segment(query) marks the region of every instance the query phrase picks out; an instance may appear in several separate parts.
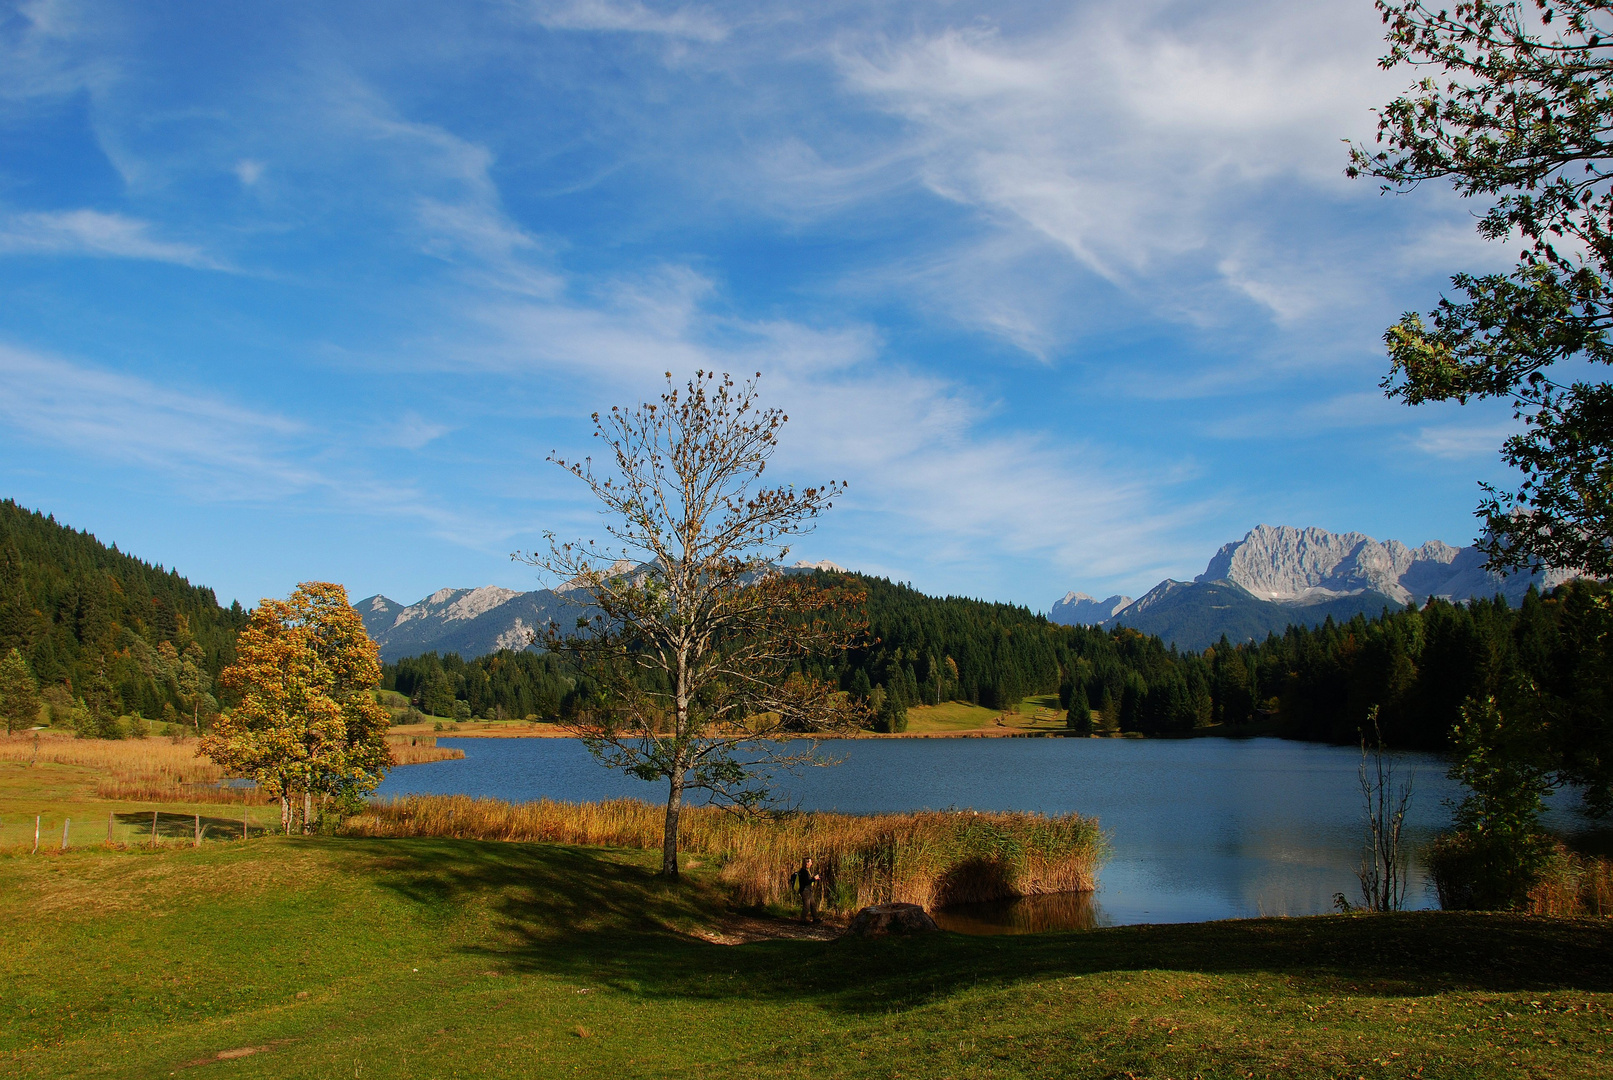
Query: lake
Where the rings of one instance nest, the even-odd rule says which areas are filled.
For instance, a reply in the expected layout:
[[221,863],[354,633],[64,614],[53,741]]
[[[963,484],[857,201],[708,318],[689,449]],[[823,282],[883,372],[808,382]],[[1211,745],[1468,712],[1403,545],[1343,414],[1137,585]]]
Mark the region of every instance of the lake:
[[[1267,738],[1166,740],[1037,738],[1033,739],[827,739],[820,750],[842,763],[784,779],[781,796],[803,809],[864,813],[954,808],[1080,813],[1097,817],[1113,851],[1099,875],[1100,889],[1087,905],[1052,901],[1024,902],[958,913],[976,930],[1038,928],[1061,921],[1069,925],[1183,922],[1263,915],[1304,915],[1333,911],[1335,893],[1359,901],[1358,869],[1364,832],[1358,749]],[[463,749],[464,759],[393,769],[377,794],[463,794],[520,802],[543,798],[578,802],[624,796],[663,802],[666,788],[605,770],[573,739],[443,739],[438,744]],[[1414,779],[1414,795],[1406,831],[1414,851],[1449,823],[1444,800],[1460,794],[1439,755],[1397,754],[1399,772]],[[1422,868],[1413,857],[1407,906],[1438,906]],[[1572,827],[1574,811],[1557,809],[1549,816],[1557,827]]]

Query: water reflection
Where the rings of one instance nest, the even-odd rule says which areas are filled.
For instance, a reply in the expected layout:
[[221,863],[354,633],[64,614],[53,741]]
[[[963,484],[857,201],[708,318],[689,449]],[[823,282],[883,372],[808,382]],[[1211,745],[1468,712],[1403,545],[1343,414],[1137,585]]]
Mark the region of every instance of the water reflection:
[[955,906],[932,911],[931,915],[941,929],[969,935],[1025,934],[1054,931],[1085,930],[1108,924],[1092,893],[1062,893],[1019,898],[1011,900]]
[[[1111,840],[1112,855],[1101,871],[1095,902],[1106,924],[1180,922],[1264,915],[1303,915],[1333,911],[1336,893],[1357,900],[1364,833],[1358,749],[1278,740],[927,739],[923,740],[835,740],[823,748],[844,763],[785,779],[783,795],[804,809],[867,813],[959,808],[1094,814]],[[416,793],[486,795],[518,802],[544,797],[577,801],[623,796],[661,801],[666,789],[602,769],[579,743],[569,739],[443,739],[466,752],[466,758],[393,770],[379,791],[383,796]],[[1446,801],[1461,794],[1436,755],[1408,754],[1398,757],[1405,777],[1415,772],[1414,797],[1404,834],[1413,854],[1409,877],[1408,907],[1433,907],[1435,900],[1416,852],[1450,821]],[[1548,825],[1563,832],[1584,826],[1568,805],[1547,816]]]

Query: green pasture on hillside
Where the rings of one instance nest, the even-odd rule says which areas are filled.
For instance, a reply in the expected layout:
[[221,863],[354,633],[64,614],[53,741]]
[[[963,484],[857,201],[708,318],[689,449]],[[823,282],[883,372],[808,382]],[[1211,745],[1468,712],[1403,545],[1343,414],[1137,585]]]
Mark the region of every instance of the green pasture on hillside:
[[[973,731],[999,731],[998,721],[1006,716],[1002,711],[964,702],[952,701],[936,705],[909,706],[907,733],[912,734],[962,734]],[[1006,714],[1007,720],[1002,726],[1016,732],[1065,730],[1065,712],[1059,709],[1057,695],[1041,695],[1027,698]]]

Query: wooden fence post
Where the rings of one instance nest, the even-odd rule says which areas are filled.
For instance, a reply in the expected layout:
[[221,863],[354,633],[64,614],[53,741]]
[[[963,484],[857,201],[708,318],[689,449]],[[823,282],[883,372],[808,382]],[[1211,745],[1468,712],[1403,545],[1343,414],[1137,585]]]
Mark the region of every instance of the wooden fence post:
[[195,847],[199,847],[202,839],[202,829],[199,812],[195,816],[195,835],[193,845]]
[[67,850],[69,841],[69,835],[70,819],[64,817],[64,823],[60,848],[59,850],[63,851]]
[[243,799],[243,812],[242,835],[243,840],[248,839],[248,807]]
[[158,843],[158,811],[154,810],[152,821],[151,846],[155,849]]
[[40,840],[40,816],[36,815],[34,842],[32,854],[37,854]]
[[114,840],[114,822],[115,816],[114,812],[109,811],[107,826],[107,844],[109,847],[113,846]]

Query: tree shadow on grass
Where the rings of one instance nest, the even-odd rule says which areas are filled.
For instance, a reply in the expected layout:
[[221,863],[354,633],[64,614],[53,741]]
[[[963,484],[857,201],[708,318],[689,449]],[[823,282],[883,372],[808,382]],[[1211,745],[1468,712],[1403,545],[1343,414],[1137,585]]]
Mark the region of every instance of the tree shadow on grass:
[[1070,933],[981,938],[942,933],[909,939],[767,942],[741,946],[713,945],[679,931],[720,918],[724,893],[710,881],[663,882],[632,854],[596,848],[446,840],[371,841],[381,884],[427,908],[485,903],[499,920],[501,933],[466,950],[509,971],[580,978],[643,996],[808,1001],[825,1008],[859,1013],[922,1004],[966,987],[1110,972],[1157,970],[1209,974],[1264,974],[1301,980],[1321,993],[1400,997],[1454,991],[1613,991],[1613,920],[1562,920],[1499,914],[1421,912],[1384,916],[1330,916],[1112,928]]
[[[194,840],[197,825],[195,813],[187,813],[156,811],[156,835],[160,841]],[[242,818],[201,815],[200,822],[204,840],[209,842],[242,838]],[[148,841],[153,827],[153,811],[133,811],[113,814],[118,823],[132,828],[136,834],[127,842],[138,843],[143,839]],[[247,826],[249,838],[269,834],[269,828],[256,820],[251,820]],[[89,822],[88,827],[93,827],[94,822]]]

